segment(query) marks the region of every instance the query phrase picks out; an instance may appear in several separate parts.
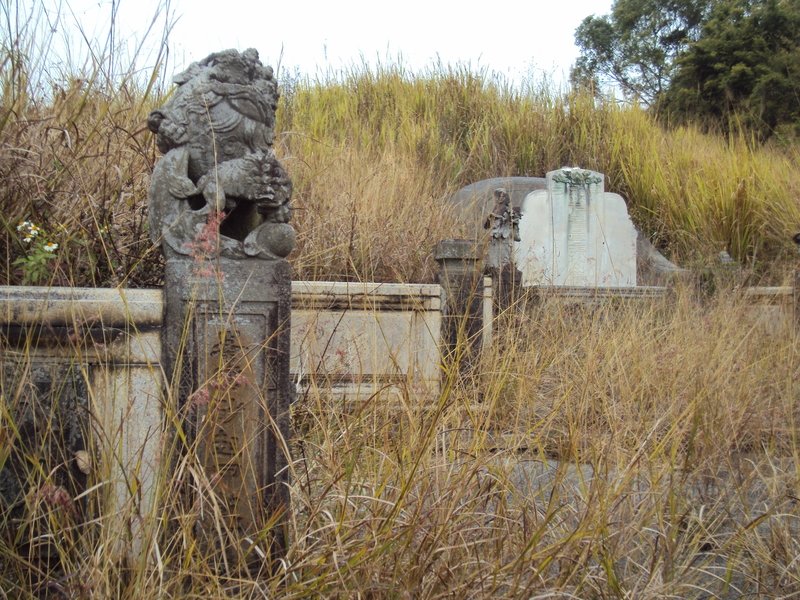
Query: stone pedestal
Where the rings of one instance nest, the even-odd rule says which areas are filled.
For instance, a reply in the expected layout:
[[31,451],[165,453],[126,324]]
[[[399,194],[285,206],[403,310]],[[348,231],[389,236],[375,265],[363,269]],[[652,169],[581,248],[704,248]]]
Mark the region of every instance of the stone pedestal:
[[462,374],[472,366],[479,356],[484,332],[484,279],[475,243],[470,240],[453,239],[440,241],[434,249],[434,256],[439,265],[439,282],[443,289],[442,320],[442,354],[448,364],[458,363]]
[[[289,510],[287,480],[288,422],[291,387],[289,372],[291,289],[291,268],[286,260],[236,259],[219,258],[199,263],[187,257],[173,257],[167,260],[165,284],[165,364],[172,375],[170,396],[183,422],[189,442],[184,450],[194,458],[208,481],[207,489],[194,489],[186,493],[215,495],[231,539],[220,540],[218,527],[208,537],[224,544],[231,555],[246,553],[248,566],[262,561],[261,555],[273,560],[284,553],[286,538],[282,523]],[[209,513],[204,519],[219,518]],[[204,497],[205,506],[214,506]],[[206,529],[202,519],[199,528]]]
[[503,266],[502,268],[490,270],[489,273],[493,282],[495,311],[498,315],[506,311],[511,310],[515,312],[522,309],[524,305],[524,293],[521,285],[522,279],[522,273],[517,269],[515,264],[511,263]]

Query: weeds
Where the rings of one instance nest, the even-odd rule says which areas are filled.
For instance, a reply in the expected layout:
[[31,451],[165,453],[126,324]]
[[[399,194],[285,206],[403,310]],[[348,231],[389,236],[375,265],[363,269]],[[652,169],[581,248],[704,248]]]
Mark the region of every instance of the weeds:
[[[494,346],[459,386],[444,385],[438,398],[403,387],[400,405],[381,393],[360,406],[340,402],[323,379],[313,380],[295,408],[295,422],[288,551],[278,570],[253,577],[233,574],[223,566],[236,558],[198,543],[197,525],[204,522],[206,535],[226,547],[229,533],[213,481],[189,451],[162,478],[152,516],[137,526],[142,546],[127,563],[109,559],[119,515],[104,509],[108,459],[26,455],[27,464],[38,465],[22,518],[34,540],[47,540],[51,562],[41,562],[42,545],[21,551],[17,541],[4,537],[3,579],[6,592],[25,597],[49,591],[50,597],[104,595],[117,597],[196,596],[222,597],[414,596],[524,597],[546,594],[603,597],[790,595],[800,590],[796,458],[798,346],[792,331],[767,336],[751,319],[749,307],[727,292],[709,305],[698,305],[687,291],[670,298],[582,307],[552,298],[499,316]],[[4,395],[25,387],[30,358],[3,340],[5,357],[16,351],[17,367],[4,370]],[[93,465],[86,493],[77,496],[58,469]],[[20,416],[12,402],[4,412],[3,431],[12,438]],[[71,337],[79,353],[96,352],[96,339]],[[182,417],[166,403],[167,422],[179,423]],[[191,488],[196,501],[186,504],[178,490]],[[216,372],[211,383],[234,385]],[[74,510],[88,511],[80,522],[71,516]],[[35,579],[21,575],[37,563]],[[63,429],[49,428],[43,436],[58,436]],[[104,432],[119,431],[112,418]]]
[[46,241],[46,235],[40,227],[29,221],[24,221],[17,226],[17,230],[22,236],[22,242],[28,245],[27,254],[16,259],[12,264],[22,270],[22,285],[34,285],[46,282],[50,274],[48,263],[55,258],[54,252],[58,249],[58,243]]

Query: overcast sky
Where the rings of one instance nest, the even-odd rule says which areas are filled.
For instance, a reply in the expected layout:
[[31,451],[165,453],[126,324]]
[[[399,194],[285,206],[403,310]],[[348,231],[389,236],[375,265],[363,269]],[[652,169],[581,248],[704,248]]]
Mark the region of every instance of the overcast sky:
[[[166,5],[175,22],[169,37],[171,68],[178,70],[214,51],[230,48],[257,48],[264,63],[312,76],[366,63],[400,63],[417,73],[440,61],[444,64],[460,64],[500,73],[514,81],[540,81],[544,76],[557,83],[568,80],[569,69],[578,54],[574,44],[574,29],[589,14],[607,14],[612,0],[488,0],[484,2],[403,0],[396,2],[349,0],[314,1],[224,0],[160,0],[10,0],[44,7],[61,40],[77,22],[88,37],[106,38],[113,5],[117,7],[117,41],[126,41],[130,48],[138,44],[161,5],[161,17],[149,39],[153,41],[160,39]],[[81,45],[73,36],[69,44],[73,50]],[[60,11],[60,22],[53,18]]]

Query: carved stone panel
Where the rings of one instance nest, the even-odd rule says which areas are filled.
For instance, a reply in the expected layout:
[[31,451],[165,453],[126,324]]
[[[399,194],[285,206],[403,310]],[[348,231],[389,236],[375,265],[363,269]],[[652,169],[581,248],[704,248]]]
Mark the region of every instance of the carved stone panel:
[[272,558],[281,553],[286,541],[281,526],[265,531],[266,524],[288,512],[287,465],[288,411],[291,389],[289,374],[289,328],[291,293],[290,269],[287,261],[239,260],[219,259],[221,263],[217,278],[198,274],[191,260],[172,260],[167,263],[166,308],[167,364],[176,377],[173,386],[179,413],[186,416],[190,442],[185,452],[193,453],[208,482],[207,490],[188,492],[212,495],[233,538],[221,542],[247,553],[253,545]]
[[261,496],[266,483],[268,464],[259,469],[257,457],[264,455],[266,449],[259,447],[264,443],[265,425],[268,421],[264,413],[268,408],[268,398],[275,394],[275,388],[268,389],[266,373],[269,368],[266,353],[262,351],[263,339],[262,335],[275,309],[274,305],[266,309],[267,315],[237,315],[230,320],[202,310],[195,321],[200,388],[194,392],[193,402],[197,405],[197,435],[199,456],[206,473],[229,511],[229,528],[244,535],[258,529],[264,502]]

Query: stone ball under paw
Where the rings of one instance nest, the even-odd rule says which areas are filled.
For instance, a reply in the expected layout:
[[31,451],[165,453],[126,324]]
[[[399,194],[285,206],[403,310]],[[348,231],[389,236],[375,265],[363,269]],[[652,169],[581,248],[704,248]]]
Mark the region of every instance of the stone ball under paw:
[[251,256],[272,256],[280,258],[284,258],[289,255],[295,246],[296,234],[292,226],[286,223],[265,223],[249,234],[244,243],[246,253]]

